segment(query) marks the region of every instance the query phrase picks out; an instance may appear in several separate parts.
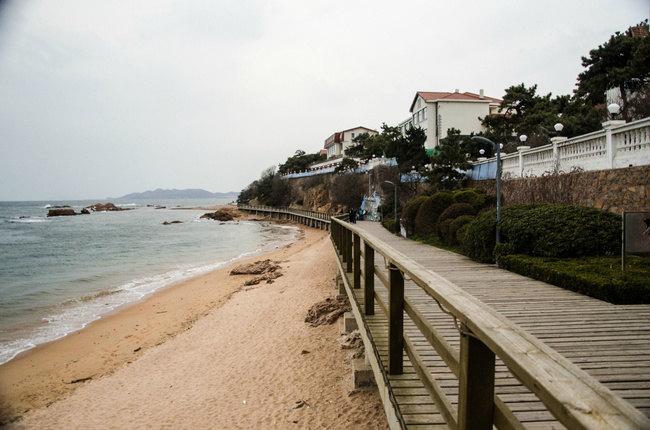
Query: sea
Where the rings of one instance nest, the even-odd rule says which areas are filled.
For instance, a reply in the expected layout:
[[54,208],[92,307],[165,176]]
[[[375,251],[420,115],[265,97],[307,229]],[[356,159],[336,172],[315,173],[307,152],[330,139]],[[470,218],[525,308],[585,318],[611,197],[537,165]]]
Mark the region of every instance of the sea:
[[[100,201],[52,201],[0,202],[0,364],[8,361],[20,353],[40,344],[60,338],[83,327],[107,314],[179,281],[216,269],[238,259],[288,244],[297,238],[298,230],[293,227],[256,222],[219,222],[200,218],[207,210],[187,209],[228,203],[218,199],[198,199],[194,200],[157,200],[111,201],[127,211],[97,212],[86,215],[59,217],[46,217],[50,206],[70,205],[78,211]],[[183,221],[175,224],[163,225],[163,221]]]

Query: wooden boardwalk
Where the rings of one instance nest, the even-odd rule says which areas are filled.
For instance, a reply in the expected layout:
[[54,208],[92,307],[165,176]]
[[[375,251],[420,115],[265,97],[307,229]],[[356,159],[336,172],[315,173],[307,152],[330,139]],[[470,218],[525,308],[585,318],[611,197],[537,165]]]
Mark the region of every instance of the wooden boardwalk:
[[[390,247],[471,294],[560,353],[646,415],[650,417],[650,305],[614,305],[503,270],[491,265],[477,263],[463,256],[392,235],[378,223],[359,222],[357,228],[374,236]],[[380,359],[383,374],[375,376],[384,378],[398,418],[404,427],[414,429],[447,428],[446,419],[405,353],[402,375],[388,375],[388,313],[379,311],[372,315],[363,315],[364,288],[349,288],[362,323],[369,330],[376,356]],[[526,428],[564,428],[533,393],[520,383],[497,358],[495,377],[495,394]],[[422,359],[427,371],[431,373],[451,400],[451,407],[458,408],[453,399],[458,397],[458,378],[424,336],[409,316],[404,314],[404,332]],[[444,338],[453,350],[459,351],[459,332],[452,318],[421,288],[407,279],[404,286],[404,295]],[[375,274],[375,294],[379,297],[378,304],[389,302],[387,289],[382,287],[381,277],[389,277],[383,257],[375,254],[375,265],[385,271]],[[353,284],[352,273],[347,273],[348,285]]]
[[366,349],[366,359],[372,368],[391,429],[523,429],[650,429],[650,305],[614,305],[484,264],[477,263],[463,256],[392,235],[378,223],[364,222],[353,224],[343,221],[343,217],[284,208],[240,206],[240,209],[330,230],[337,257],[337,265]]

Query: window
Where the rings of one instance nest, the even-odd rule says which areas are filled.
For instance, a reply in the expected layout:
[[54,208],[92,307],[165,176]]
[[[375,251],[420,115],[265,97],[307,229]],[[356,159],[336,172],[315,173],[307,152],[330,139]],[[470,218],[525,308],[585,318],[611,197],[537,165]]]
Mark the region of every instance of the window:
[[355,133],[354,132],[352,133],[351,134],[352,139],[356,138],[355,137]]

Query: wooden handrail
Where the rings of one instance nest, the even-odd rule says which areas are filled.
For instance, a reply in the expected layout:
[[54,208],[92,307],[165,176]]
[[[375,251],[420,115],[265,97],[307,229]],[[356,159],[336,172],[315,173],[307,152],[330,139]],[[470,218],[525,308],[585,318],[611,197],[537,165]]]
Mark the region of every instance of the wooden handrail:
[[[390,294],[391,281],[372,264],[374,274],[388,286],[390,299],[397,298],[400,309],[395,309],[392,303],[385,303],[378,294],[374,298],[384,312],[394,316],[405,311],[456,376],[460,379],[457,411],[448,400],[436,398],[445,393],[436,389],[434,378],[420,364],[420,358],[405,334],[400,334],[404,339],[404,347],[414,367],[421,377],[452,428],[492,428],[493,423],[502,428],[522,428],[504,402],[494,396],[494,356],[498,357],[516,378],[532,392],[562,424],[572,429],[650,429],[650,420],[636,408],[615,394],[569,360],[480,300],[353,224],[332,216],[331,235],[335,246],[340,251],[345,245],[340,241],[354,234],[376,253],[383,256],[389,266],[397,268],[401,274],[407,276],[456,320],[461,332],[461,352],[456,352],[426,320],[408,300],[399,300],[399,294]],[[491,389],[492,399],[483,395]],[[483,420],[488,413],[489,424]]]

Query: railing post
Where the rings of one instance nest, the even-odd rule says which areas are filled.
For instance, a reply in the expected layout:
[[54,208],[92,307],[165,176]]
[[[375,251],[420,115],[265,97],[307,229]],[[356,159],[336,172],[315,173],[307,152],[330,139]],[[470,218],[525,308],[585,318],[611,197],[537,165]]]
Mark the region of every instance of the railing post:
[[389,320],[388,335],[389,339],[388,352],[388,374],[403,374],[403,320],[404,298],[404,279],[400,270],[395,266],[392,263],[389,268],[390,277],[389,294]]
[[352,254],[352,236],[353,234],[351,230],[346,230],[346,234],[345,232],[346,240],[346,272],[352,272],[353,257]]
[[495,355],[480,339],[479,341],[463,323],[461,327],[460,344],[460,374],[459,381],[458,426],[459,430],[484,430],[492,430],[494,415]]
[[364,242],[364,309],[366,315],[374,315],[374,249],[368,244]]
[[360,238],[358,234],[354,234],[354,257],[353,261],[354,265],[353,270],[353,286],[356,290],[360,288],[360,277],[361,273],[360,262]]
[[614,140],[612,134],[612,130],[615,128],[625,124],[625,121],[621,120],[610,120],[603,123],[602,122],[602,126],[605,131],[606,155],[606,164],[605,168],[610,169],[614,168],[614,161],[616,154],[616,148]]

